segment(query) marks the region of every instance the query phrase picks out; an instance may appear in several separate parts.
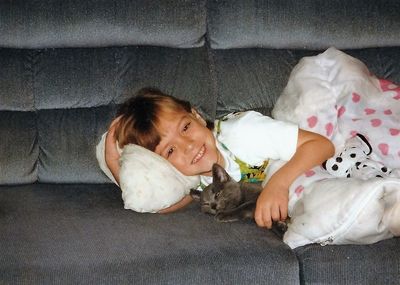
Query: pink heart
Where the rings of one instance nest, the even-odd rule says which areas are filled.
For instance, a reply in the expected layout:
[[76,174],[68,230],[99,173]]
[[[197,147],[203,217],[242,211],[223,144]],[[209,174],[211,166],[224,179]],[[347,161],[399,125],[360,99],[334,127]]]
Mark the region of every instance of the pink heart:
[[350,132],[351,136],[351,137],[355,137],[356,136],[358,132],[356,131],[352,131]]
[[344,114],[346,110],[344,106],[341,106],[338,110],[338,115],[336,116],[340,117]]
[[328,137],[332,135],[333,131],[333,127],[334,128],[332,123],[328,123],[328,125],[327,123],[325,127],[326,133],[326,134]]
[[382,143],[378,145],[378,147],[382,154],[386,156],[387,155],[389,151],[389,147],[388,144],[384,143]]
[[318,119],[316,116],[312,116],[307,119],[308,125],[311,128],[315,127],[316,123],[317,125]]
[[390,88],[392,84],[392,82],[382,79],[379,80],[382,91],[387,91],[391,89],[393,88]]
[[390,128],[390,134],[393,136],[399,135],[400,133],[400,129],[398,129]]
[[295,192],[298,197],[299,197],[304,190],[304,187],[302,185],[298,185],[300,186],[296,187]]
[[364,111],[366,115],[374,114],[376,111],[374,109],[366,108]]
[[354,103],[358,103],[360,100],[361,96],[360,95],[356,93],[352,93],[352,100]]
[[384,114],[387,115],[391,115],[392,113],[393,112],[389,109],[388,109],[384,111]]
[[311,177],[311,176],[315,175],[315,172],[313,170],[309,170],[305,172],[305,176],[307,177]]
[[370,124],[374,127],[377,127],[381,125],[382,123],[383,122],[379,119],[373,119],[369,121],[372,123]]

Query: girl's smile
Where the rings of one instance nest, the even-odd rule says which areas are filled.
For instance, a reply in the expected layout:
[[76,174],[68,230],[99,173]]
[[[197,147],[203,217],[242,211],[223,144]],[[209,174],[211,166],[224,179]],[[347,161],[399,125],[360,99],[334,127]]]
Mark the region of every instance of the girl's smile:
[[194,159],[193,158],[192,164],[194,164],[198,162],[203,156],[205,152],[206,151],[205,146],[202,146],[200,150]]

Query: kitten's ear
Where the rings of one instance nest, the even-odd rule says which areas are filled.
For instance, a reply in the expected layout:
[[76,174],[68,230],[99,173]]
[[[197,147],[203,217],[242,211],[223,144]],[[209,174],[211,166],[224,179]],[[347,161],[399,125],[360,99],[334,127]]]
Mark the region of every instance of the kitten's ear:
[[196,189],[190,189],[190,195],[194,200],[199,202],[200,200],[201,194],[202,192]]
[[224,183],[230,180],[230,177],[223,167],[216,163],[214,163],[212,169],[213,179],[213,183]]

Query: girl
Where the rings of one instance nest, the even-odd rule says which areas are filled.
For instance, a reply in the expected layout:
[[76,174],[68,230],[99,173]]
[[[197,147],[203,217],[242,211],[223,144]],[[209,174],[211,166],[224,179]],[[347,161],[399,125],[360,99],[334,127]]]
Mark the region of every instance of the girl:
[[[300,175],[311,168],[322,163],[334,154],[333,144],[327,139],[321,135],[303,130],[290,123],[277,121],[253,111],[231,114],[216,123],[213,131],[211,123],[205,121],[196,110],[191,107],[190,103],[165,94],[158,90],[146,88],[139,90],[137,94],[122,105],[110,127],[106,138],[105,155],[106,163],[117,182],[119,182],[119,154],[117,150],[117,143],[120,148],[129,143],[137,144],[157,153],[165,158],[177,169],[186,176],[200,175],[202,184],[206,185],[212,182],[211,171],[213,163],[221,164],[235,180],[259,181],[265,178],[265,171],[271,159],[288,161],[271,176],[265,185],[256,205],[255,219],[258,226],[271,228],[273,221],[283,220],[287,219],[288,197],[288,189],[292,182]],[[179,202],[159,212],[164,213],[172,212],[189,204],[192,200],[190,196],[186,196]]]

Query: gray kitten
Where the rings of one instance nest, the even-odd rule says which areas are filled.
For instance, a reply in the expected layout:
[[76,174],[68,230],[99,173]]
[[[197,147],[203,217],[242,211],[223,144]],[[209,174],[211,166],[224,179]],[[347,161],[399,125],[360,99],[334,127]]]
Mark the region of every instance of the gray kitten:
[[[190,194],[193,199],[200,202],[202,212],[215,215],[216,220],[222,222],[232,222],[247,219],[254,219],[254,213],[257,199],[263,189],[260,184],[255,183],[237,182],[227,174],[224,168],[217,164],[214,164],[212,168],[213,179],[213,183],[209,185],[202,191],[191,189]],[[286,222],[277,222],[273,225],[281,232],[285,232],[287,228]]]

